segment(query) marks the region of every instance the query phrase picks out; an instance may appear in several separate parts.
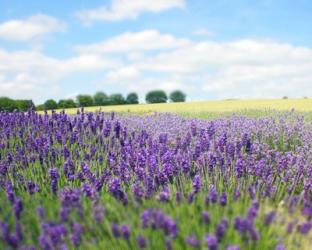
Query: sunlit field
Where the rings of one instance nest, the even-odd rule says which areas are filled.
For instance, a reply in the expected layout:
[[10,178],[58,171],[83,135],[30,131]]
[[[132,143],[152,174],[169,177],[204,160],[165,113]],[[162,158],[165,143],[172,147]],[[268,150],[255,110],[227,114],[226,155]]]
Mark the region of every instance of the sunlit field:
[[[193,114],[198,115],[209,112],[213,113],[236,112],[243,112],[249,110],[258,110],[264,112],[268,112],[272,110],[288,110],[295,109],[296,111],[305,112],[312,111],[312,99],[274,99],[272,100],[231,100],[213,101],[193,102],[175,103],[153,104],[125,105],[111,106],[93,107],[89,107],[85,108],[85,111],[90,112],[98,111],[100,110],[106,112],[114,111],[117,112],[145,113],[156,112],[170,112],[182,114]],[[66,112],[68,114],[72,114],[76,113],[76,108],[72,109],[67,109]]]

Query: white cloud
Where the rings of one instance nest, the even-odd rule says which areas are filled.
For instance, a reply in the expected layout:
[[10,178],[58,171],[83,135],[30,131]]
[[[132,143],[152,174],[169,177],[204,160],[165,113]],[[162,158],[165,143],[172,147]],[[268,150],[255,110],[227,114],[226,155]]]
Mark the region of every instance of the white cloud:
[[311,96],[312,94],[311,88],[312,76],[312,63],[295,64],[289,64],[270,65],[233,65],[221,70],[216,75],[204,78],[203,89],[209,92],[216,93],[219,98],[273,98],[285,96],[300,97],[307,95]]
[[35,78],[28,74],[24,73],[19,73],[13,76],[4,77],[0,78],[0,96],[8,96],[14,98],[29,99],[38,100],[38,97],[49,98],[54,95],[58,95],[56,90],[60,87],[57,85],[52,85],[51,82],[45,82],[50,85],[47,92],[47,85],[43,84],[40,80]]
[[132,66],[128,66],[130,67],[124,67],[114,70],[111,71],[107,73],[107,80],[110,82],[118,82],[126,80],[127,82],[130,80],[138,79],[138,78],[140,75],[140,73],[138,69]]
[[239,41],[223,42],[225,43],[208,41],[193,43],[187,46],[168,52],[163,52],[156,56],[147,58],[138,65],[140,69],[162,72],[177,72],[181,73],[186,72],[196,72],[205,70],[217,70],[227,66],[240,64],[253,65],[265,64],[272,65],[280,63],[282,64],[305,63],[310,62],[312,57],[312,49],[301,47],[295,47],[291,45],[269,41],[245,40],[237,40]]
[[183,8],[185,5],[185,0],[113,0],[110,7],[105,6],[94,9],[88,10],[84,10],[76,13],[77,17],[83,21],[84,23],[89,24],[95,21],[101,21],[105,20],[108,21],[116,21],[126,19],[131,19],[136,18],[142,13],[149,12],[153,12],[155,13],[167,10],[173,8]]
[[0,38],[2,39],[16,41],[27,41],[35,39],[40,37],[46,34],[56,32],[61,32],[65,30],[66,26],[64,23],[53,17],[41,14],[36,14],[38,15],[31,16],[27,18],[18,20],[18,19],[14,20],[10,20],[2,23],[0,23]]
[[81,55],[78,55],[72,58],[61,61],[60,61],[58,66],[60,70],[64,71],[66,73],[72,72],[91,71],[120,67],[122,64],[118,59],[114,59],[104,58],[96,55],[90,54],[85,54]]
[[26,72],[41,75],[57,76],[69,73],[76,72],[97,70],[105,68],[112,68],[120,66],[120,62],[115,59],[104,58],[94,55],[77,55],[70,58],[64,59],[59,59],[51,57],[46,56],[39,52],[33,51],[22,51],[8,52],[0,49],[0,72],[9,73],[13,73]]
[[16,98],[32,98],[37,102],[51,97],[60,98],[64,97],[67,94],[62,91],[64,84],[62,81],[65,77],[79,73],[87,74],[90,72],[106,71],[106,70],[121,66],[120,60],[99,57],[95,55],[76,55],[70,58],[64,59],[59,59],[43,55],[39,52],[31,51],[22,51],[8,52],[0,49],[0,95],[10,96]]
[[112,93],[118,90],[124,93],[135,91],[139,93],[142,98],[147,91],[160,88],[169,92],[175,89],[181,89],[187,93],[189,98],[194,100],[207,98],[208,94],[217,98],[254,98],[281,97],[285,95],[291,97],[312,96],[312,48],[299,46],[268,40],[243,39],[234,41],[220,42],[210,40],[206,38],[199,42],[188,39],[183,39],[167,34],[163,34],[155,30],[147,30],[139,32],[129,32],[107,39],[100,43],[76,47],[78,52],[72,57],[61,59],[47,56],[39,52],[31,51],[20,51],[10,52],[0,49],[0,95],[9,95],[13,97],[33,97],[35,101],[43,100],[49,97],[63,98],[71,93],[81,91],[81,86],[75,89],[65,88],[67,76],[77,78],[81,75],[94,82],[86,82],[83,88],[91,93],[94,87]]
[[187,39],[181,39],[177,38],[172,35],[168,34],[162,34],[156,30],[145,30],[140,32],[126,32],[98,43],[82,46],[77,46],[76,50],[81,53],[92,53],[96,54],[103,53],[117,53],[132,52],[147,51],[165,49],[170,49],[174,48],[183,47],[192,43]]
[[205,36],[205,37],[209,36],[213,36],[213,32],[212,32],[206,28],[200,28],[193,31],[194,36],[195,35],[200,36]]
[[170,74],[174,73],[197,75],[201,91],[203,90],[219,98],[257,98],[280,97],[285,95],[295,97],[300,97],[305,95],[312,96],[311,81],[312,83],[312,48],[299,47],[287,44],[270,41],[246,40],[239,40],[237,41],[222,43],[207,41],[191,45],[187,47],[178,49],[168,53],[162,53],[155,57],[142,62],[137,68],[144,70],[163,72]]

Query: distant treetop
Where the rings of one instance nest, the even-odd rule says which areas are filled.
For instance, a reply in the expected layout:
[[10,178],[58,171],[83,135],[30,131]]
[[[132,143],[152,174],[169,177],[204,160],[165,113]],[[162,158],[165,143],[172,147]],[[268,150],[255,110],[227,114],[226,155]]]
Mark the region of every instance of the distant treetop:
[[133,93],[129,93],[126,98],[126,103],[129,104],[138,104],[139,102],[138,98],[139,100],[139,98],[137,94],[138,93],[131,92]]
[[169,98],[171,102],[185,102],[186,98],[186,94],[179,90],[174,90],[176,91],[171,92]]
[[166,94],[163,90],[155,90],[148,92],[146,95],[145,99],[147,103],[166,103],[168,99],[168,98]]

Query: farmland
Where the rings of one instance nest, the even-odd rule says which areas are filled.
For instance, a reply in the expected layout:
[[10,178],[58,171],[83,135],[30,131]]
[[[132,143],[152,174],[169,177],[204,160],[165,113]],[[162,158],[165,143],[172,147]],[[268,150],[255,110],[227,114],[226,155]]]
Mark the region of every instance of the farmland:
[[[234,101],[175,104],[163,104],[110,107],[102,108],[105,112],[87,113],[100,108],[86,108],[85,112],[69,110],[52,114],[22,113],[0,113],[0,196],[1,248],[40,249],[309,249],[312,239],[311,167],[312,163],[311,152],[312,135],[311,125],[304,121],[305,117],[295,112],[272,110],[292,108],[301,111],[311,111],[310,100],[276,100],[271,103],[260,101]],[[112,109],[121,113],[108,113]],[[208,119],[195,119],[193,115]],[[213,117],[207,112],[212,111]]]
[[[150,112],[160,112],[191,113],[200,114],[206,112],[232,112],[254,110],[266,111],[267,110],[281,110],[288,111],[294,108],[295,110],[305,112],[312,111],[312,99],[261,99],[257,100],[230,100],[210,101],[194,102],[172,103],[151,104],[129,105],[106,106],[98,107],[88,107],[84,109],[90,113],[101,109],[102,111],[109,112],[111,111],[118,112],[149,113]],[[76,113],[76,108],[72,109],[67,109],[65,113],[72,114]]]
[[[253,117],[257,117],[264,116],[294,109],[298,112],[305,114],[305,118],[309,121],[312,120],[312,99],[285,99],[287,100],[279,99],[262,99],[258,100],[230,100],[210,101],[194,102],[172,103],[150,104],[128,105],[104,106],[88,107],[84,108],[86,112],[94,112],[98,111],[109,112],[116,112],[126,114],[150,114],[156,112],[165,112],[178,114],[190,118],[214,119],[235,114]],[[75,114],[77,110],[75,107],[71,109],[67,109],[64,111],[68,114]],[[63,110],[56,110],[59,112]]]

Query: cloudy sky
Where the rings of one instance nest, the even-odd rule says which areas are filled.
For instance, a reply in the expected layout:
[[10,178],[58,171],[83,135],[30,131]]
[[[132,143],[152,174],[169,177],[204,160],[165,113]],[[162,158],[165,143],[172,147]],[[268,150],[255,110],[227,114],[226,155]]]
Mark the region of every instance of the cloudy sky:
[[186,92],[189,100],[221,99],[232,98],[270,98],[286,96],[293,97],[312,96],[312,0],[259,0],[255,1],[241,0],[70,0],[63,1],[33,0],[22,1],[12,0],[0,0],[0,96],[8,96],[14,98],[31,98],[38,104],[49,98],[59,99],[73,97],[79,93],[92,94],[99,90],[110,94],[118,92],[125,94],[135,90],[143,101],[145,92],[154,89],[163,89],[169,92],[176,89],[180,89]]

